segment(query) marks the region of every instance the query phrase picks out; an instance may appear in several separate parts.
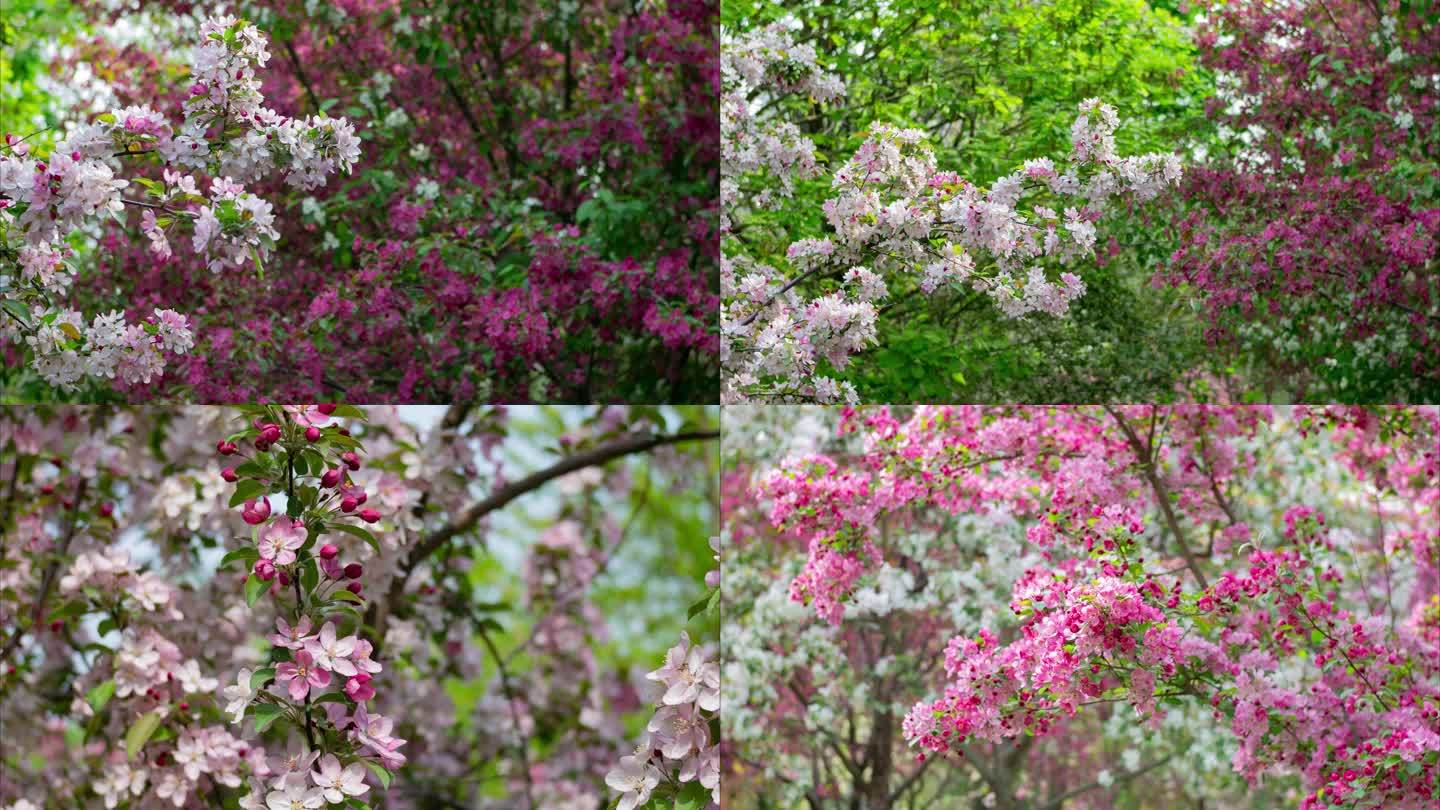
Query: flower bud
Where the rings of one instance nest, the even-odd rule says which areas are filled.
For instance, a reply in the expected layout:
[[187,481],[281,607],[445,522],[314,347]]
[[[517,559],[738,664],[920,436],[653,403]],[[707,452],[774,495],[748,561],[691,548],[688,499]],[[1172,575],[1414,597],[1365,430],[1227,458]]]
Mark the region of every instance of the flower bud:
[[233,468],[226,468],[221,471],[221,476],[224,481],[232,483],[238,480],[238,476]]
[[358,502],[352,497],[347,496],[341,500],[341,508],[342,512],[349,513],[353,512],[358,507]]
[[361,582],[353,581],[346,586],[346,589],[355,594],[360,596],[362,589]]
[[338,467],[325,471],[321,478],[321,484],[323,488],[333,488],[339,485],[342,478],[342,472]]
[[291,579],[288,573],[283,570],[279,570],[278,573],[279,577],[279,581],[282,586],[289,586],[291,583]]
[[380,520],[381,516],[379,512],[373,509],[364,509],[358,514],[363,521],[373,524]]
[[358,471],[361,466],[359,458],[353,451],[348,451],[341,455],[342,460],[351,471]]
[[344,573],[342,565],[335,558],[327,559],[322,557],[319,562],[319,568],[328,578],[337,580],[344,578]]
[[216,447],[218,453],[226,456],[233,455],[238,449],[234,443],[223,440],[221,440]]
[[263,581],[271,581],[277,573],[273,563],[269,560],[263,558],[256,561],[253,568],[255,574]]
[[319,404],[316,406],[318,411],[322,414],[328,416],[333,414],[336,409],[336,405],[327,403],[328,404]]
[[268,519],[271,513],[271,507],[268,501],[268,497],[263,497],[258,500],[249,500],[245,502],[242,511],[242,518],[248,525],[258,525]]
[[332,559],[338,555],[339,551],[338,547],[332,544],[327,543],[319,549],[319,556],[323,559]]
[[363,566],[359,563],[350,563],[344,566],[344,572],[347,577],[351,579],[357,579],[363,575]]
[[254,442],[254,446],[258,452],[269,452],[270,444],[258,438]]
[[114,506],[112,502],[107,501],[101,503],[98,508],[98,510],[101,516],[108,518],[112,516],[114,511]]
[[279,441],[281,437],[281,429],[279,425],[272,423],[267,423],[261,427],[259,437],[268,444],[273,444]]
[[313,443],[319,441],[323,435],[319,427],[311,426],[306,429],[305,434],[306,441]]
[[358,703],[374,698],[375,692],[374,686],[370,685],[371,677],[368,673],[360,672],[348,679],[344,687],[344,692],[354,701]]

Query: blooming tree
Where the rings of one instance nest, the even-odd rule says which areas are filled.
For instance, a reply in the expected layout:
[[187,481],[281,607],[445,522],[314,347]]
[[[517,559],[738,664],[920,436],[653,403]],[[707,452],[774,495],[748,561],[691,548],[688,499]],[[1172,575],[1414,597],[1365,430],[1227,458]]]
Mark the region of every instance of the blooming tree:
[[[291,119],[265,107],[256,71],[270,59],[265,38],[253,24],[227,16],[209,18],[200,25],[182,122],[178,126],[148,105],[127,106],[99,116],[56,143],[48,156],[31,156],[26,138],[8,133],[0,150],[0,261],[8,268],[0,281],[0,306],[6,314],[5,338],[25,340],[39,373],[52,385],[73,389],[83,377],[116,378],[125,385],[147,384],[163,371],[165,353],[183,354],[195,345],[188,318],[174,310],[157,308],[143,323],[130,324],[119,310],[94,316],[87,325],[82,313],[58,305],[74,281],[72,240],[106,216],[123,220],[126,206],[137,209],[150,252],[162,260],[171,257],[170,236],[183,231],[213,273],[254,263],[258,269],[278,239],[272,204],[246,190],[246,184],[281,170],[289,183],[300,188],[316,188],[337,170],[349,171],[359,157],[359,141],[350,122],[321,115]],[[140,176],[135,163],[163,164],[163,181]],[[199,170],[212,178],[205,189],[187,170]]]
[[1435,275],[1436,240],[1440,230],[1440,191],[1433,171],[1440,149],[1435,116],[1440,97],[1440,30],[1433,4],[1386,0],[1382,2],[1272,3],[1208,3],[1196,38],[1203,64],[1217,74],[1218,93],[1206,103],[1216,132],[1185,182],[1178,245],[1171,262],[1157,273],[1157,280],[1200,290],[1211,321],[1211,342],[1240,346],[1249,364],[1273,367],[1288,386],[1309,396],[1354,401],[1415,401],[1434,391],[1440,372],[1436,349],[1440,328],[1440,294]]
[[[827,236],[792,241],[785,254],[793,275],[747,254],[741,234],[752,211],[784,205],[796,181],[821,173],[814,146],[795,123],[762,112],[790,95],[827,103],[843,97],[844,83],[817,63],[813,46],[797,43],[783,24],[775,25],[726,38],[722,48],[722,232],[729,238],[722,268],[723,400],[856,401],[854,388],[821,373],[823,363],[839,370],[875,339],[877,307],[888,295],[887,278],[916,276],[924,293],[952,285],[985,292],[1010,317],[1042,312],[1060,317],[1085,289],[1083,278],[1069,268],[1094,255],[1098,222],[1110,198],[1148,201],[1181,177],[1176,156],[1157,153],[1125,158],[1117,154],[1114,133],[1120,122],[1116,110],[1094,98],[1081,103],[1071,131],[1071,151],[1064,163],[1037,157],[984,189],[938,167],[922,130],[873,123],[857,152],[831,172],[833,196],[822,205]],[[795,287],[813,278],[838,281],[833,292],[805,299]]]
[[[392,410],[297,404],[165,412],[72,409],[4,412],[5,531],[1,557],[0,706],[7,722],[0,768],[0,800],[6,807],[64,806],[67,794],[88,805],[306,808],[447,802],[512,807],[592,806],[606,796],[605,775],[627,744],[622,718],[640,709],[644,679],[608,664],[594,650],[608,639],[596,581],[628,564],[621,547],[632,532],[668,534],[688,521],[653,516],[640,493],[668,486],[675,505],[705,503],[690,479],[711,465],[685,447],[715,437],[706,415],[588,409],[567,415],[558,459],[523,474],[509,468],[510,414],[455,405],[427,433]],[[524,575],[483,576],[461,539],[507,535],[490,524],[509,503],[545,488],[555,500],[546,530],[521,545]],[[713,767],[666,744],[688,766],[675,779],[714,787]],[[713,677],[691,694],[679,686],[660,691],[714,711]],[[664,682],[685,680],[692,669],[662,669]],[[691,628],[709,637],[719,624],[698,617]],[[625,526],[609,521],[607,508],[630,512]],[[696,552],[697,584],[710,560]],[[655,632],[676,632],[666,616]]]
[[[838,718],[796,716],[846,704],[872,715],[834,742],[780,743],[785,756],[809,751],[811,770],[850,760],[855,793],[871,796],[885,738],[881,719],[898,694],[922,690],[900,727],[917,754],[880,793],[928,780],[934,795],[970,795],[1001,807],[1036,801],[1043,805],[1160,779],[1194,797],[1225,796],[1231,769],[1257,800],[1316,806],[1425,806],[1437,791],[1440,683],[1435,630],[1440,605],[1435,510],[1440,497],[1439,414],[1432,408],[1272,410],[1263,407],[1199,406],[1098,408],[919,408],[904,416],[883,409],[843,412],[832,454],[804,453],[752,477],[765,520],[727,522],[731,540],[804,552],[799,557],[751,552],[726,565],[730,583],[767,556],[779,557],[787,584],[758,603],[727,669],[726,692],[740,701],[725,718],[766,717],[771,729],[784,729],[786,716],[817,729]],[[944,639],[935,629],[954,628],[944,650],[904,642],[875,658],[875,625],[899,614],[891,632]],[[749,636],[753,633],[798,635],[782,659],[764,663]],[[889,689],[880,699],[830,693],[832,677]],[[881,674],[900,661],[915,669],[884,680],[835,665],[865,658]],[[992,564],[964,538],[972,532],[1002,545]],[[760,666],[793,678],[784,692],[750,673]],[[814,782],[812,804],[836,796],[834,779]],[[1185,776],[1168,779],[1165,764],[1188,759]],[[837,653],[817,661],[805,657],[828,646]],[[855,733],[878,744],[856,749]],[[934,764],[961,777],[941,780]]]
[[[238,267],[211,273],[210,261],[230,255],[227,242],[207,242],[212,256],[170,233],[170,256],[149,250],[150,241],[113,225],[91,230],[94,240],[74,247],[81,272],[69,290],[76,308],[173,309],[187,314],[195,343],[156,386],[126,392],[136,398],[164,394],[201,402],[341,398],[351,402],[548,401],[710,402],[717,378],[718,140],[715,107],[718,2],[710,0],[633,4],[617,0],[564,3],[304,3],[246,0],[236,8],[268,35],[271,58],[255,75],[269,105],[296,122],[344,114],[366,142],[350,176],[322,186],[287,184],[283,165],[245,188],[274,207],[257,250],[274,241],[264,274]],[[193,2],[81,3],[95,35],[74,38],[46,64],[64,91],[82,96],[94,74],[104,75],[102,95],[176,116],[192,84],[169,79],[195,24]],[[39,399],[50,389],[12,371],[8,381]],[[93,385],[71,396],[111,395]],[[51,116],[64,124],[75,114],[68,108]],[[38,23],[19,36],[46,37]]]

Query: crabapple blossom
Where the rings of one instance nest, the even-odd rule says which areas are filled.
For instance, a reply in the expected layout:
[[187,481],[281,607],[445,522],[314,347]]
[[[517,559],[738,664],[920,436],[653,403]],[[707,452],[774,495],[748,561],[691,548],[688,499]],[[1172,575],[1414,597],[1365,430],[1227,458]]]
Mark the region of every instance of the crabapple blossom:
[[275,676],[278,682],[288,684],[287,689],[292,699],[297,701],[305,698],[312,687],[319,688],[329,685],[331,678],[330,672],[317,666],[309,652],[302,650],[295,653],[293,662],[283,662],[277,665]]
[[333,804],[344,802],[346,796],[358,796],[367,793],[370,787],[364,783],[365,771],[364,767],[358,763],[352,763],[342,768],[338,759],[332,754],[327,754],[318,762],[318,770],[312,771],[311,775],[316,786],[323,790],[324,799]]
[[616,810],[632,810],[643,805],[649,801],[652,792],[661,780],[661,772],[655,767],[642,759],[637,755],[628,755],[621,758],[618,766],[606,775],[606,784],[622,794]]
[[334,622],[327,622],[320,630],[317,638],[310,639],[305,645],[305,652],[312,656],[317,666],[344,676],[354,676],[358,670],[348,657],[354,652],[358,637],[353,635],[337,639]]
[[266,798],[266,806],[271,810],[312,810],[324,806],[326,802],[326,796],[324,791],[317,787],[308,787],[303,784],[290,783],[285,786],[270,791]]
[[259,543],[259,551],[261,558],[271,561],[275,566],[285,566],[294,563],[297,558],[296,551],[305,543],[306,531],[303,521],[280,518],[260,530]]
[[249,668],[241,668],[237,674],[236,684],[224,687],[223,695],[228,702],[225,708],[225,712],[231,714],[234,723],[240,723],[247,707],[252,703],[256,695],[256,690],[252,688],[250,683],[253,670]]

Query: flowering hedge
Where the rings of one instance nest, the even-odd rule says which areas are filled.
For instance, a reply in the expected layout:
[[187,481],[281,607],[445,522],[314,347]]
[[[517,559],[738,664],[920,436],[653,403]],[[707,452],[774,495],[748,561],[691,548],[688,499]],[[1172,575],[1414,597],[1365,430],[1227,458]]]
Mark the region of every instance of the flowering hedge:
[[[41,254],[32,248],[5,291],[7,383],[27,398],[145,396],[159,393],[203,402],[336,397],[353,401],[546,400],[709,401],[716,379],[715,276],[718,143],[713,104],[716,3],[679,0],[635,10],[612,0],[571,4],[287,3],[246,2],[238,9],[263,35],[248,35],[247,105],[269,104],[254,122],[187,114],[200,80],[178,76],[170,52],[195,63],[183,71],[228,70],[189,45],[210,31],[187,3],[148,4],[139,12],[85,4],[92,19],[115,23],[96,36],[75,36],[50,69],[63,79],[51,105],[6,156],[6,264],[33,235],[14,209],[30,205],[31,160],[70,177],[62,156],[95,127],[125,132],[123,144],[158,164],[136,175],[97,145],[66,227],[136,200],[121,223],[95,223]],[[157,308],[182,314],[189,337],[149,345],[138,329],[117,336],[115,324],[140,323]],[[291,135],[302,150],[323,145],[303,126],[326,128],[343,112],[342,142],[313,164],[292,165]],[[169,143],[194,155],[201,140],[210,151],[191,192]],[[45,7],[29,21],[20,13],[20,46],[44,29]],[[144,354],[144,374],[109,360],[116,342],[122,354]],[[97,326],[65,313],[122,310]],[[121,181],[158,190],[142,196],[109,192]],[[105,103],[119,123],[107,123],[81,110]],[[353,165],[350,178],[325,182],[321,172]],[[252,177],[243,191],[214,181]],[[53,391],[89,376],[79,392]],[[86,82],[98,72],[107,78],[98,91]],[[34,364],[46,383],[21,370]]]
[[[0,751],[0,806],[319,808],[326,805],[552,807],[569,802],[709,801],[718,779],[717,616],[700,582],[713,564],[705,540],[715,516],[702,482],[712,469],[713,413],[583,408],[527,428],[540,414],[452,406],[441,416],[325,404],[182,410],[13,409],[0,414],[3,431],[4,530],[0,553],[0,705],[6,728]],[[525,515],[507,506],[530,495],[549,500],[541,514]],[[653,588],[648,610],[624,595],[636,578]],[[681,644],[647,668],[679,633]],[[638,740],[626,730],[649,720]]]
[[735,793],[778,791],[819,806],[867,795],[944,802],[974,799],[998,807],[1121,804],[1152,792],[1236,806],[1423,807],[1440,793],[1440,451],[1440,413],[1431,407],[1283,409],[1200,405],[1048,408],[925,407],[908,410],[741,412],[736,430],[762,451],[726,452],[727,635],[725,731],[734,738]]

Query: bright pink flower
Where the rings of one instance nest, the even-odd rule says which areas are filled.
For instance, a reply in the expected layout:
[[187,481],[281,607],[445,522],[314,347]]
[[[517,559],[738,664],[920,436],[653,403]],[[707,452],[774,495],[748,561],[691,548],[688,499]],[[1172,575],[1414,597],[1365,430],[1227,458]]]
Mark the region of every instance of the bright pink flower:
[[294,653],[294,662],[283,662],[276,666],[276,681],[288,685],[288,691],[293,700],[299,701],[305,698],[311,687],[322,688],[330,684],[331,676],[329,672],[316,666],[313,657],[305,649]]
[[257,501],[252,499],[245,502],[242,509],[242,518],[248,525],[258,525],[268,519],[271,513],[271,507],[267,497],[263,497]]
[[311,638],[311,629],[312,625],[309,616],[303,616],[293,627],[281,616],[276,619],[277,632],[268,637],[273,644],[293,650],[302,649]]

